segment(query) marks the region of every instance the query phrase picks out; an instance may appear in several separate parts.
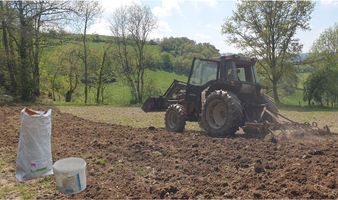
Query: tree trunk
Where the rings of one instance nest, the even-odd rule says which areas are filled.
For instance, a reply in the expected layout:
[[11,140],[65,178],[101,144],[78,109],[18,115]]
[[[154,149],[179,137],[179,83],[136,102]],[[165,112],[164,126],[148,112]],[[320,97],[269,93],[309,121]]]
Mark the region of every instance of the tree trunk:
[[85,21],[84,32],[83,39],[84,55],[85,75],[84,73],[85,79],[85,92],[84,90],[85,96],[85,104],[87,104],[88,94],[88,74],[87,57],[87,51],[86,36],[87,28],[88,18],[86,17]]
[[[11,56],[7,31],[8,31],[6,22],[5,21],[3,17],[2,24],[2,31],[3,29],[2,36],[2,41],[5,49],[6,59],[6,63],[8,70],[9,73],[11,86],[10,87],[10,93],[12,94],[16,94],[17,86],[15,75],[14,65],[13,61],[13,57]],[[1,10],[4,13],[3,1],[0,2]]]
[[69,89],[65,95],[65,102],[71,102],[72,100],[72,95],[77,87],[78,81],[78,76],[75,72],[75,83],[73,87],[72,81],[73,79],[72,72],[69,72],[69,81],[70,85]]
[[141,70],[140,72],[141,68],[140,70],[140,64],[137,64],[137,72],[136,85],[137,95],[135,101],[136,99],[136,103],[140,103],[140,78],[141,72],[140,74]]
[[33,73],[34,89],[33,93],[37,96],[40,96],[40,75],[39,70],[40,52],[40,34],[39,36],[40,20],[41,16],[39,16],[37,20],[37,26],[35,32],[35,38],[33,58]]
[[31,87],[32,87],[29,74],[30,74],[28,70],[31,65],[30,64],[28,60],[27,47],[27,42],[28,36],[27,34],[28,30],[28,26],[25,19],[22,1],[18,1],[19,9],[19,23],[20,21],[19,46],[20,68],[21,90],[21,99],[24,101],[30,101],[32,100],[31,91]]
[[143,91],[144,79],[143,81],[144,69],[143,52],[143,50],[144,46],[142,44],[138,43],[137,44],[137,48],[136,48],[138,52],[137,51],[138,56],[137,61],[138,59],[137,79],[137,90],[138,94],[137,99],[137,103],[141,103],[143,99]]
[[100,78],[99,76],[99,80],[97,88],[96,99],[96,104],[99,104],[100,102],[100,97],[101,83]]
[[104,89],[105,89],[102,85],[101,92],[101,103],[104,103]]
[[57,72],[55,72],[53,76],[52,83],[52,97],[53,101],[56,101],[55,94],[55,82],[57,74]]
[[100,92],[102,92],[102,81],[103,71],[106,59],[108,49],[109,49],[109,47],[106,50],[105,48],[104,52],[101,65],[99,73],[99,77],[97,89],[96,99],[96,103],[99,104],[100,102],[99,103],[100,99]]
[[15,80],[16,90],[17,93],[18,91],[18,82],[17,78],[18,74],[17,76],[16,65],[16,60],[15,49],[13,43],[15,42],[10,33],[11,32],[8,32],[10,37],[8,38],[9,40],[9,50],[11,61],[10,59],[11,63],[13,72]]
[[143,100],[144,84],[144,73],[145,69],[144,62],[144,55],[143,51],[144,45],[141,44],[140,47],[140,63],[141,69],[140,82],[141,80],[140,87],[140,102],[141,104]]
[[277,84],[277,82],[273,82],[273,89],[272,87],[273,91],[273,94],[274,100],[277,105],[280,104],[279,95],[278,97],[278,92],[277,87],[278,89]]
[[133,98],[131,103],[135,103],[136,102],[137,104],[138,100],[138,94],[137,85],[136,85],[131,77],[127,75],[127,77],[126,75],[127,81],[129,85],[131,96]]
[[65,102],[71,102],[72,98],[73,91],[69,90],[68,90],[65,96]]
[[141,77],[141,91],[140,102],[141,104],[143,100],[144,88],[144,70],[146,69],[142,68]]

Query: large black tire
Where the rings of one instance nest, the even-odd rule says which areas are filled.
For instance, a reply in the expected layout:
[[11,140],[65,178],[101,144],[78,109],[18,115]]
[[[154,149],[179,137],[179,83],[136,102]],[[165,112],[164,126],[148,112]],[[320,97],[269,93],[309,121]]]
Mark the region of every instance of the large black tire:
[[178,104],[173,104],[168,107],[168,108],[165,115],[165,122],[166,130],[170,131],[171,132],[178,132],[180,133],[184,131],[185,125],[186,123],[184,110],[182,105]]
[[[266,108],[271,112],[276,114],[279,112],[278,109],[278,108],[275,103],[272,97],[269,96],[265,94],[262,94],[262,101],[264,102],[261,102],[266,104]],[[263,116],[263,120],[266,121],[273,123],[277,122],[278,121],[274,118],[266,114],[264,115]],[[277,115],[275,116],[278,117]]]
[[207,97],[202,110],[200,125],[210,136],[215,137],[223,137],[227,135],[234,135],[243,122],[243,109],[240,101],[235,94],[227,91],[220,90],[216,90]]

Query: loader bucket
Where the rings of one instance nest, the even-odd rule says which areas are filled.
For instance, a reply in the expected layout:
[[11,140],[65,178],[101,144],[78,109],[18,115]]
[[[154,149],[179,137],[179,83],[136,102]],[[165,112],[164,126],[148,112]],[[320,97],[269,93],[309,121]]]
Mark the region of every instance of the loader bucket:
[[158,96],[154,97],[150,97],[146,100],[142,106],[142,110],[145,112],[154,112],[165,111],[167,109],[168,105],[167,105],[168,103],[166,98],[162,96]]

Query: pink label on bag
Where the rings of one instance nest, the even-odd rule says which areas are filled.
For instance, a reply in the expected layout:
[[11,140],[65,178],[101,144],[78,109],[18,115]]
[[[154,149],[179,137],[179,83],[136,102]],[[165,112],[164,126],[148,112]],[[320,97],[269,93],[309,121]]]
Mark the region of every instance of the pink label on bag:
[[35,173],[47,170],[47,162],[45,161],[33,161],[30,163],[31,167],[31,172],[34,173]]

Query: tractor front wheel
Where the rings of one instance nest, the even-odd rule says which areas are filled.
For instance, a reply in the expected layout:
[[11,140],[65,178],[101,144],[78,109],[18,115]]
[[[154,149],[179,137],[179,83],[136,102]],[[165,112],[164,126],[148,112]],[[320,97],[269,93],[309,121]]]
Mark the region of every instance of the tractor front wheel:
[[173,104],[168,107],[168,108],[165,115],[165,122],[166,130],[170,131],[171,132],[178,132],[180,133],[184,131],[185,125],[186,123],[184,110],[182,105],[178,104]]
[[227,91],[220,90],[216,90],[207,97],[202,110],[200,125],[210,136],[217,137],[223,137],[227,135],[233,135],[243,123],[243,110],[240,101],[235,94]]

